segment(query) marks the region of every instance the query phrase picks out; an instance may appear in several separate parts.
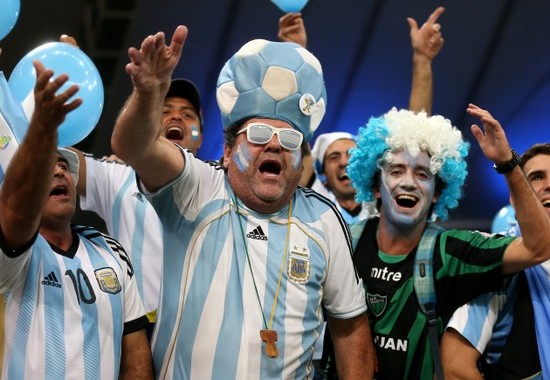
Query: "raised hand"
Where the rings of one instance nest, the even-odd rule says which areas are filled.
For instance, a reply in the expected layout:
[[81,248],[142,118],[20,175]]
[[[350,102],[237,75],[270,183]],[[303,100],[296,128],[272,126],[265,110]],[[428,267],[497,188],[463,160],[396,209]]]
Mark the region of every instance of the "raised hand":
[[284,15],[279,19],[279,23],[278,36],[279,40],[285,42],[293,42],[298,44],[305,48],[307,47],[307,36],[305,26],[301,13],[288,13]]
[[441,33],[441,25],[437,21],[441,14],[445,11],[445,7],[438,7],[429,17],[419,29],[415,19],[411,18],[412,17],[407,18],[410,28],[411,44],[415,53],[422,55],[431,60],[439,53],[444,43]]
[[513,158],[510,147],[504,131],[500,123],[487,111],[471,103],[468,105],[467,112],[471,115],[480,118],[483,128],[483,129],[474,123],[471,127],[471,130],[484,154],[487,158],[495,163],[500,164],[508,161]]
[[64,34],[63,33],[60,37],[59,41],[65,43],[67,43],[75,47],[79,48],[75,38],[71,36]]
[[185,26],[181,25],[176,28],[169,46],[165,45],[165,36],[163,32],[159,32],[144,39],[139,49],[133,47],[129,48],[128,53],[131,62],[126,65],[126,71],[131,77],[134,87],[141,92],[154,92],[160,90],[167,90],[170,84],[172,73],[179,61],[188,32]]
[[52,128],[56,128],[64,121],[67,114],[77,108],[82,104],[82,99],[78,98],[69,102],[69,99],[79,91],[78,85],[74,84],[64,91],[59,94],[55,94],[69,79],[66,74],[61,74],[53,80],[54,72],[50,69],[46,69],[40,61],[34,61],[33,65],[36,71],[37,80],[34,89],[35,105],[31,125],[36,123],[48,129]]

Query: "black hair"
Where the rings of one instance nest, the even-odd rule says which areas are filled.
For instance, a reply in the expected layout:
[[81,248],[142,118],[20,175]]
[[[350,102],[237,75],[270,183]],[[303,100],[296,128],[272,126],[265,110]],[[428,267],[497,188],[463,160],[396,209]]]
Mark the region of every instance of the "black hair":
[[550,143],[537,143],[539,144],[535,144],[529,148],[522,154],[521,158],[520,167],[523,169],[526,163],[531,159],[538,155],[550,155]]

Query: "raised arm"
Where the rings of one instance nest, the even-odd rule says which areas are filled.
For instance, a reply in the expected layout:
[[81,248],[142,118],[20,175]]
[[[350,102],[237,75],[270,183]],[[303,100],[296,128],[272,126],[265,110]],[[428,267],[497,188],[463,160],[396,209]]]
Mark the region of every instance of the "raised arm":
[[82,104],[82,99],[69,100],[78,90],[78,85],[73,85],[56,96],[56,92],[69,80],[65,73],[52,80],[54,74],[52,70],[46,69],[40,61],[33,62],[37,78],[34,90],[35,108],[26,134],[10,162],[0,192],[0,227],[7,247],[16,250],[22,247],[29,242],[39,228],[43,208],[47,201],[52,183],[52,171],[57,160],[58,127],[64,120],[67,114]]
[[285,42],[293,42],[298,44],[305,48],[307,47],[307,36],[305,26],[301,13],[288,13],[283,16],[279,19],[279,23],[278,36],[279,40]]
[[410,33],[411,43],[413,50],[413,74],[412,85],[409,104],[409,109],[416,112],[423,110],[430,114],[432,106],[433,86],[432,61],[442,48],[444,41],[441,35],[441,26],[437,21],[445,9],[439,6],[429,17],[425,23],[419,28],[416,21],[412,18],[407,18],[410,28]]
[[[516,218],[520,227],[522,236],[509,245],[505,252],[504,259],[504,273],[516,272],[550,259],[550,219],[526,179],[520,167],[516,165],[511,171],[503,174],[509,188],[510,196],[514,201]],[[504,131],[499,122],[488,112],[471,103],[466,110],[470,115],[480,118],[483,125],[483,130],[477,125],[472,125],[471,130],[485,156],[494,163],[500,165],[512,160],[513,155]]]
[[179,61],[185,40],[187,36],[187,28],[181,25],[176,28],[169,46],[166,46],[164,33],[160,32],[144,39],[139,50],[133,47],[129,49],[130,62],[126,67],[126,72],[130,75],[133,85],[133,91],[122,110],[116,122],[111,140],[112,148],[115,154],[135,169],[148,190],[153,191],[161,187],[179,174],[184,166],[184,159],[178,147],[161,135],[161,122],[163,101],[169,87],[173,70]]

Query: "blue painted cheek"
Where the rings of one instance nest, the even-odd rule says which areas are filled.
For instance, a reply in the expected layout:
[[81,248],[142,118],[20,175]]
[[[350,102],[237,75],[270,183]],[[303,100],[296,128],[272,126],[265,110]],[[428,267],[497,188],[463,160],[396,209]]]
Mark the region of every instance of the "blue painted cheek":
[[410,223],[410,217],[400,214],[395,205],[393,201],[392,195],[390,190],[390,186],[388,183],[388,179],[382,171],[382,177],[380,189],[381,200],[385,211],[389,219],[399,223]]
[[242,143],[237,146],[234,156],[234,160],[238,168],[241,172],[245,172],[247,168],[248,168],[250,164],[250,160],[251,156],[249,151],[247,145],[243,143]]
[[392,199],[385,177],[383,177],[381,183],[380,190],[380,194],[382,203],[387,211],[391,213],[395,213],[396,211],[393,204]]
[[196,125],[192,125],[191,128],[191,137],[193,141],[195,141],[199,140],[200,135],[200,131],[198,127]]

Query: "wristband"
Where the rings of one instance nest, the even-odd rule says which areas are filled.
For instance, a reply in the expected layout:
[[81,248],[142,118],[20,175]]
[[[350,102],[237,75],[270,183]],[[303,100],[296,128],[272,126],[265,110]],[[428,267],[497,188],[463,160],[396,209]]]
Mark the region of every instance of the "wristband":
[[493,168],[498,172],[496,173],[502,174],[511,172],[517,165],[521,163],[521,158],[517,152],[513,149],[511,149],[512,156],[513,156],[511,160],[508,161],[501,164],[493,164]]

